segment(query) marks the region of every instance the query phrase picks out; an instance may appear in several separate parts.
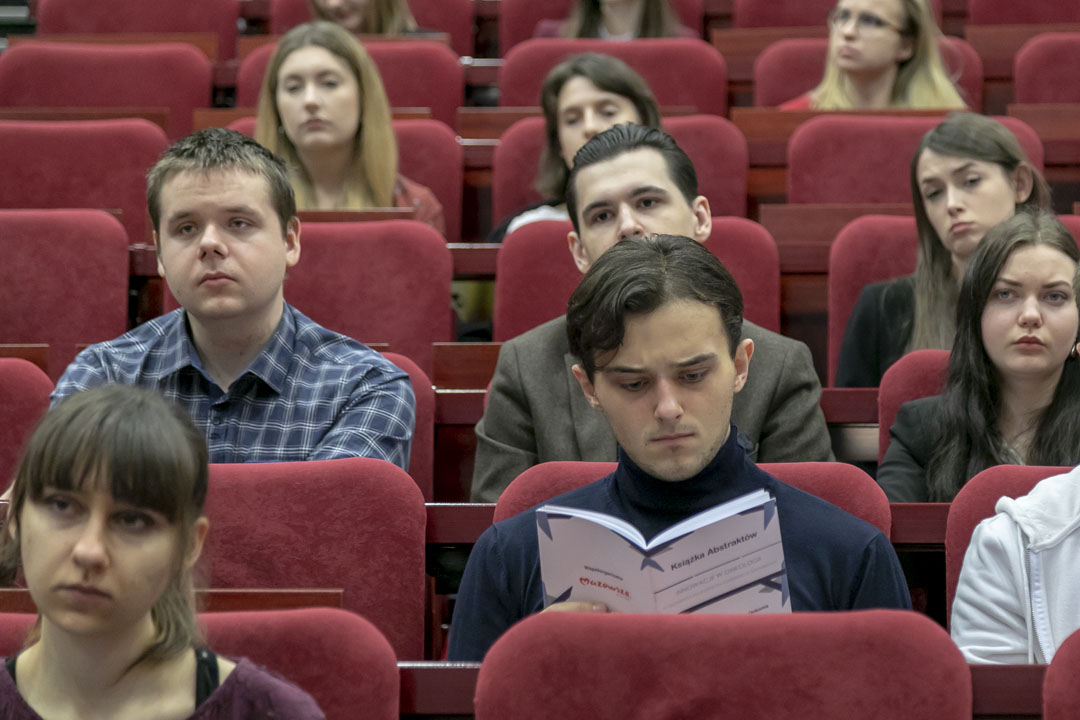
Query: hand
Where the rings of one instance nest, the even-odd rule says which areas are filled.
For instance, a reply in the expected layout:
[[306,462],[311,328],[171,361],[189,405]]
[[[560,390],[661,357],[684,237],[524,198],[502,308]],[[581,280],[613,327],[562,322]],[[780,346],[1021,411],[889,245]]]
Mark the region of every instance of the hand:
[[547,612],[551,611],[558,612],[592,612],[605,613],[610,611],[604,603],[592,602],[573,601],[567,602],[554,603],[546,608],[541,612]]

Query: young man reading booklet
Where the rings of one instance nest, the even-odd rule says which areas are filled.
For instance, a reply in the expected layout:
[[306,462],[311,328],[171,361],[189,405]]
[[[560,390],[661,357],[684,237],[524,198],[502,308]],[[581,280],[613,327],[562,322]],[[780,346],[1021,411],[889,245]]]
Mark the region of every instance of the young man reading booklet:
[[[745,384],[754,352],[754,341],[742,337],[742,296],[732,277],[714,255],[688,237],[656,236],[619,243],[596,260],[570,300],[566,321],[570,351],[579,362],[572,369],[589,404],[606,418],[619,444],[618,467],[611,476],[551,500],[552,505],[595,510],[629,521],[646,540],[692,515],[756,490],[766,490],[776,501],[792,611],[911,607],[907,587],[894,550],[879,530],[820,499],[786,485],[757,468],[745,454],[730,418],[733,399]],[[544,609],[535,509],[489,527],[473,548],[460,589],[451,628],[449,656],[451,660],[481,660],[494,641],[517,620]],[[552,603],[546,610],[607,611],[602,603]]]

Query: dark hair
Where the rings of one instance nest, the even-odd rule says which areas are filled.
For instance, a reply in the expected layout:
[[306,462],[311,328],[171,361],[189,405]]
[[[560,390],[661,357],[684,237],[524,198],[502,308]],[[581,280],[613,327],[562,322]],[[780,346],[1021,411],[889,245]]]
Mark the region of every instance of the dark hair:
[[[193,582],[184,562],[185,550],[190,544],[193,524],[202,515],[208,487],[208,455],[204,437],[193,425],[187,414],[156,392],[128,386],[106,385],[74,395],[47,413],[30,438],[14,479],[7,522],[0,544],[0,573],[10,585],[21,560],[20,518],[27,501],[39,502],[50,489],[73,490],[93,483],[126,503],[160,512],[178,531],[178,552],[169,585],[150,611],[158,634],[153,644],[135,661],[170,658],[194,646],[201,638],[195,620]],[[40,616],[27,641],[30,645],[40,636]]]
[[741,338],[743,305],[742,295],[733,277],[716,256],[692,239],[674,235],[654,235],[620,242],[594,262],[570,298],[567,313],[567,330],[570,353],[579,360],[590,380],[594,377],[597,355],[616,350],[623,342],[626,315],[649,314],[669,301],[690,300],[714,306],[720,314],[732,357]]
[[160,233],[161,193],[166,181],[180,172],[242,171],[258,175],[266,179],[271,202],[279,219],[283,234],[296,213],[295,197],[284,162],[266,148],[239,132],[223,128],[207,128],[196,132],[176,142],[165,151],[147,174],[147,203],[154,229]]
[[670,136],[661,130],[629,123],[614,126],[590,139],[577,153],[566,185],[566,204],[575,232],[580,232],[577,203],[576,177],[581,170],[594,164],[607,161],[625,153],[641,149],[651,149],[659,152],[665,161],[669,176],[688,203],[692,205],[698,194],[698,183],[695,169],[689,158]]
[[[643,38],[652,38],[675,37],[678,33],[678,23],[667,0],[643,0],[643,4],[640,21],[634,37]],[[562,37],[577,38],[599,38],[602,15],[599,0],[578,0],[573,9],[569,18],[562,27]]]
[[[967,480],[988,466],[1015,463],[998,432],[997,423],[1001,409],[1001,383],[999,373],[986,352],[981,329],[983,312],[1000,272],[1013,252],[1024,246],[1046,245],[1061,251],[1076,263],[1080,263],[1080,252],[1068,231],[1052,213],[1036,210],[1021,212],[990,230],[979,245],[967,266],[959,296],[956,315],[957,333],[950,357],[946,385],[943,393],[938,439],[926,473],[930,501],[949,502]],[[1052,400],[1039,416],[1027,463],[1039,465],[1074,465],[1080,462],[1080,363],[1071,357],[1066,361]],[[1072,276],[1074,299],[1080,312],[1080,269],[1079,265]]]
[[557,203],[563,202],[569,169],[562,157],[558,123],[558,98],[565,84],[575,77],[584,77],[600,90],[624,97],[632,102],[643,125],[656,128],[661,126],[660,110],[650,88],[642,77],[622,61],[614,57],[593,52],[574,55],[548,71],[541,89],[540,101],[545,121],[546,143],[541,155],[535,186],[543,197]]
[[1019,166],[1029,167],[1033,178],[1033,188],[1027,200],[1017,204],[1016,209],[1051,209],[1050,189],[1045,179],[1029,162],[1015,135],[999,122],[983,115],[957,111],[924,135],[912,159],[910,167],[910,181],[919,242],[916,269],[914,274],[915,302],[907,351],[928,348],[949,348],[955,332],[953,321],[958,281],[955,277],[951,257],[929,220],[918,179],[918,163],[925,150],[956,157],[968,158],[998,165],[1006,176],[1011,178]]

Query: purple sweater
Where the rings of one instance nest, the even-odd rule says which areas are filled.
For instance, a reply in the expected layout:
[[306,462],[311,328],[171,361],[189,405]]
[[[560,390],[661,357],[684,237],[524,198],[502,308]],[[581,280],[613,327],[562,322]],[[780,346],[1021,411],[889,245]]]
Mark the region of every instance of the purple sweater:
[[[311,697],[297,686],[243,658],[220,685],[196,710],[189,720],[267,720],[276,719],[301,720],[325,720],[325,716]],[[0,718],[7,720],[43,720],[22,698],[11,675],[0,664]]]

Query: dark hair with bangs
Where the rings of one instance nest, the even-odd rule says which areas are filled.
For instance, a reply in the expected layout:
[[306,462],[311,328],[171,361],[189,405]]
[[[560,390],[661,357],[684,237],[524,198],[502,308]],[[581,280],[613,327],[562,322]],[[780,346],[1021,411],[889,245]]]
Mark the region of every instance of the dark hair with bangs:
[[[73,396],[48,412],[31,436],[14,479],[7,522],[15,531],[0,539],[0,570],[8,586],[12,583],[21,560],[20,517],[27,502],[41,501],[50,490],[80,490],[91,484],[107,488],[117,500],[161,513],[179,532],[178,550],[170,583],[150,612],[159,636],[137,661],[170,658],[195,645],[201,639],[195,622],[193,582],[183,560],[190,543],[193,524],[202,515],[208,486],[208,453],[204,438],[184,411],[151,390],[109,384]],[[40,636],[40,616],[26,642],[32,645]]]
[[743,302],[741,293],[734,279],[718,258],[697,241],[681,236],[656,235],[638,239],[629,239],[618,243],[595,261],[570,298],[567,314],[567,330],[570,353],[579,360],[591,382],[597,368],[596,359],[598,355],[616,350],[624,340],[626,316],[649,314],[668,302],[687,300],[714,306],[720,314],[732,358],[740,341],[743,319]]

